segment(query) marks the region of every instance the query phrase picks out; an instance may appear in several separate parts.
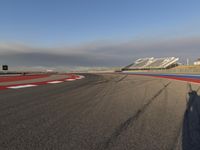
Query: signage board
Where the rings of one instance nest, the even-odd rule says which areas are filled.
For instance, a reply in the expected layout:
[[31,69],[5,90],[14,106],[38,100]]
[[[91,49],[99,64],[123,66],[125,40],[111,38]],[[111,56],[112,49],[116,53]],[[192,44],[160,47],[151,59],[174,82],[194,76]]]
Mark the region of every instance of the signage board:
[[2,70],[8,70],[8,65],[2,65]]

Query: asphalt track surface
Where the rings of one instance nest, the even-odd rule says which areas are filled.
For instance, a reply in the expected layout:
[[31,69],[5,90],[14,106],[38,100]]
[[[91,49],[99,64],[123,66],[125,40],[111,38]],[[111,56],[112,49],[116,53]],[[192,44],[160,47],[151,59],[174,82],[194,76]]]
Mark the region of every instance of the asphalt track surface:
[[[15,90],[11,89],[0,91],[0,149],[3,150],[87,150],[177,150],[181,149],[182,130],[184,113],[186,109],[187,86],[186,82],[160,78],[139,76],[112,74],[84,74],[85,78],[81,80],[77,80],[72,82],[64,82],[59,84],[55,84]],[[198,85],[192,85],[193,89],[198,91]]]

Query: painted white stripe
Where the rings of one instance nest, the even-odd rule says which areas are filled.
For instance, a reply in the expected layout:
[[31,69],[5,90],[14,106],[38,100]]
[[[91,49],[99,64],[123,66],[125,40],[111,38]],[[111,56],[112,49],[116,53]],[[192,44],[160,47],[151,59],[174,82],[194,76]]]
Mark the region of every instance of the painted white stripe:
[[67,79],[64,81],[73,81],[77,79],[75,79]]
[[46,82],[52,84],[62,83],[64,81],[53,81],[49,82]]
[[199,86],[200,84],[200,83],[191,82],[189,83],[194,84]]
[[84,78],[84,76],[83,75],[79,75],[79,77]]
[[28,84],[26,85],[22,85],[16,86],[12,86],[6,87],[12,89],[18,89],[23,88],[34,87],[38,85]]
[[85,78],[85,77],[81,75],[77,77],[75,78],[77,79],[81,79]]

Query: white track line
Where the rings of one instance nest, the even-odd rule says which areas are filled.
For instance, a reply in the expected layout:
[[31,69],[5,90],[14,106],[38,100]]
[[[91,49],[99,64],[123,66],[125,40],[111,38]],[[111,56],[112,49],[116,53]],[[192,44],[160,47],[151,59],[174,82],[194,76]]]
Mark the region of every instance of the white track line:
[[50,81],[52,82],[48,82],[46,83],[53,84],[62,83],[64,81]]
[[30,84],[26,84],[28,85],[22,85],[16,86],[12,86],[6,87],[12,89],[18,89],[23,88],[34,87],[38,85]]

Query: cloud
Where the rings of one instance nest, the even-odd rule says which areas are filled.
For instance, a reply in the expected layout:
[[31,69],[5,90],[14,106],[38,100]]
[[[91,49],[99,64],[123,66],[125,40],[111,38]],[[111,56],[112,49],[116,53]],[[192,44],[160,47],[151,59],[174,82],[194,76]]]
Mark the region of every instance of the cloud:
[[51,47],[51,48],[28,46],[24,44],[16,43],[0,43],[0,64],[8,64],[14,66],[14,65],[41,66],[94,66],[122,66],[131,63],[134,59],[142,57],[161,57],[174,56],[179,57],[183,59],[189,58],[194,59],[198,56],[200,48],[200,37],[193,37],[191,38],[184,38],[162,39],[150,39],[132,40],[125,42],[119,42],[99,41],[83,44],[77,46],[73,46]]
[[39,65],[50,66],[104,66],[115,65],[115,58],[110,57],[105,55],[98,55],[98,56],[91,54],[87,55],[89,54],[83,55],[82,53],[81,55],[75,54],[53,54],[45,52],[30,52],[28,53],[21,53],[5,54],[0,56],[1,61],[5,62],[4,63],[12,65],[13,61],[14,62],[19,65],[24,65],[35,66]]

